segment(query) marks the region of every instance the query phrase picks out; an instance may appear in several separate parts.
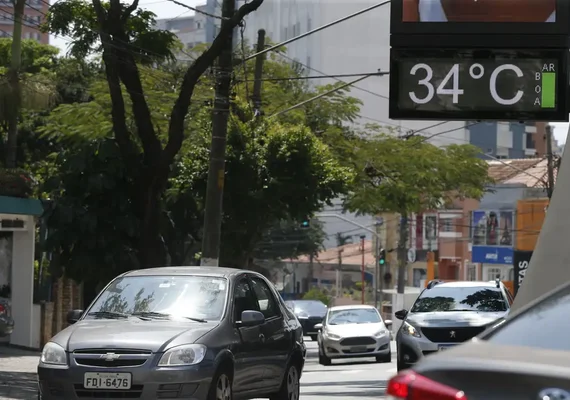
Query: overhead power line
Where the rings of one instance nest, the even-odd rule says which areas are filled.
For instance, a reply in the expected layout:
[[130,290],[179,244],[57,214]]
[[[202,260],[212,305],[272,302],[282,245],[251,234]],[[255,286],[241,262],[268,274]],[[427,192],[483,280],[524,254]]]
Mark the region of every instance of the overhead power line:
[[[331,22],[297,36],[286,40],[282,42],[275,45],[269,47],[259,52],[253,54],[245,58],[243,61],[247,61],[256,57],[263,54],[270,52],[288,44],[333,26],[350,19],[375,9],[390,3],[390,0],[387,0],[369,7]],[[175,0],[171,0],[171,1],[175,2]]]
[[[382,72],[378,71],[380,72],[368,73],[341,74],[321,76],[299,76],[295,77],[273,78],[264,78],[260,80],[262,81],[270,82],[287,81],[307,80],[314,79],[319,79],[347,77],[375,76],[383,76],[389,74],[389,72]],[[237,80],[237,82],[243,83],[248,81],[246,80]]]

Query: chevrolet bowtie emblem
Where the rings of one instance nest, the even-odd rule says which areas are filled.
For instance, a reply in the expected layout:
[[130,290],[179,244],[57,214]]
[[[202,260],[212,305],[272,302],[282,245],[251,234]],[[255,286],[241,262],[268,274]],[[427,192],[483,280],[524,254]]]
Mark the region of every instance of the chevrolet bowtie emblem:
[[107,354],[102,354],[100,357],[101,359],[105,359],[103,360],[109,362],[116,360],[120,357],[120,355],[115,353],[105,353]]
[[455,338],[456,336],[456,332],[454,331],[450,331],[450,338]]

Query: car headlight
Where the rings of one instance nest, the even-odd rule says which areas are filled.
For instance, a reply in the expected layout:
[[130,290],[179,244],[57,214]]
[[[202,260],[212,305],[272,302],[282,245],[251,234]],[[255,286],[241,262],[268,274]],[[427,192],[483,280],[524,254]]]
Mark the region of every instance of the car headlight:
[[342,336],[328,332],[326,332],[325,335],[326,337],[334,340],[338,340],[342,338],[340,337]]
[[157,366],[186,366],[198,364],[204,359],[207,350],[206,346],[199,344],[188,344],[174,347],[166,351],[161,358]]
[[64,348],[56,343],[52,342],[48,342],[43,348],[40,359],[43,364],[58,365],[67,365],[67,356]]
[[373,335],[376,337],[381,337],[387,334],[387,331],[383,329],[378,331]]
[[415,327],[406,322],[404,322],[402,328],[402,332],[405,334],[416,337],[421,337],[420,333],[417,331]]

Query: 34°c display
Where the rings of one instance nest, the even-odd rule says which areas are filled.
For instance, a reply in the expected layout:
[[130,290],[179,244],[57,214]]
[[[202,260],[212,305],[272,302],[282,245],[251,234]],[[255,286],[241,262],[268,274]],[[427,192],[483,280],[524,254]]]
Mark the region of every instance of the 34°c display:
[[534,120],[568,121],[568,112],[566,107],[567,67],[568,52],[563,50],[463,50],[392,49],[391,58],[390,103],[390,118],[395,119],[487,120],[515,120],[519,121]]

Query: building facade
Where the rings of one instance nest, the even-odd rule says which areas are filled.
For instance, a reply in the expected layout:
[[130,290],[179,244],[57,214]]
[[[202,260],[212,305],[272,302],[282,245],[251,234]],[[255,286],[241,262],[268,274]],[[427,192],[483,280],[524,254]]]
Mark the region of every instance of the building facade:
[[[28,0],[26,3],[22,32],[22,39],[32,39],[44,44],[49,44],[49,34],[40,32],[39,27],[48,11],[48,3],[41,0]],[[14,11],[12,2],[9,0],[2,0],[0,3],[0,37],[11,38],[12,36],[14,24]]]

